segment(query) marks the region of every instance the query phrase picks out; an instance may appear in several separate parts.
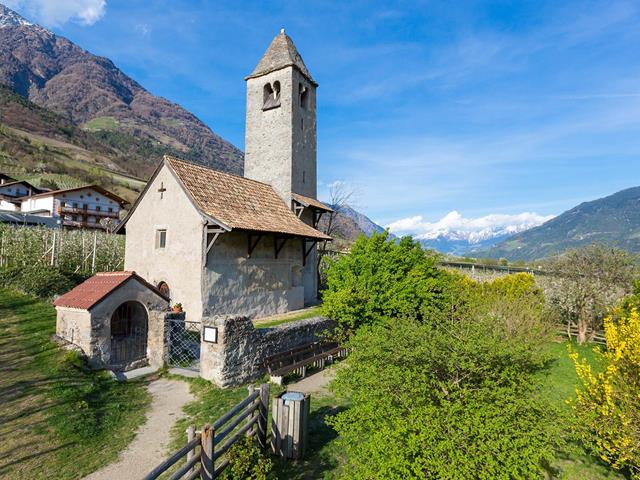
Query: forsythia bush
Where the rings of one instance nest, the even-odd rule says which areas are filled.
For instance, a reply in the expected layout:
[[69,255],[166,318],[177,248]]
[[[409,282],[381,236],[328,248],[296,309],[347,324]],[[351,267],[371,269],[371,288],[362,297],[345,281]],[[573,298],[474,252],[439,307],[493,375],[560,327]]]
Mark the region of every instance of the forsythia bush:
[[595,373],[585,359],[580,360],[576,352],[572,354],[578,376],[583,387],[577,390],[577,397],[573,406],[579,422],[579,430],[584,440],[598,452],[602,459],[611,464],[615,469],[628,468],[634,479],[640,479],[640,316],[636,307],[629,310],[621,309],[606,318],[604,324],[607,350],[601,353],[604,365],[603,372]]

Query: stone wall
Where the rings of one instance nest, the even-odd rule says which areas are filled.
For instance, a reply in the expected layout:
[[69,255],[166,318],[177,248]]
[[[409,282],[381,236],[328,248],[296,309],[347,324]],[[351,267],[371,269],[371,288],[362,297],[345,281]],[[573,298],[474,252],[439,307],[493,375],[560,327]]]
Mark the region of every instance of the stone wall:
[[319,339],[322,332],[332,329],[335,324],[332,320],[320,317],[295,322],[272,328],[256,329],[248,317],[227,316],[225,317],[211,317],[203,319],[203,326],[210,326],[218,328],[218,343],[204,342],[204,336],[201,345],[200,376],[222,387],[238,385],[255,380],[265,374],[264,362],[267,357]]
[[[247,256],[247,234],[240,232],[230,232],[221,235],[207,256],[207,264],[203,274],[202,297],[204,301],[203,316],[208,317],[219,315],[249,316],[256,318],[304,308],[307,289],[312,290],[309,294],[311,298],[315,298],[315,284],[303,278],[298,285],[294,271],[300,270],[302,276],[305,268],[302,264],[302,239],[291,238],[286,241],[277,259],[274,254],[274,236],[266,235],[259,240],[249,259]],[[188,311],[189,319],[194,319]],[[308,267],[315,266],[307,262]]]

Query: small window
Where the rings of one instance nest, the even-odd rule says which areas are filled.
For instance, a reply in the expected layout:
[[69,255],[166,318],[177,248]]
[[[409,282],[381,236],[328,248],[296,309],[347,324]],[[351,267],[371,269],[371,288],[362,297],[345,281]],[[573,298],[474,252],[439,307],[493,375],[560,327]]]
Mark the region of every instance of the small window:
[[101,209],[101,208],[99,205],[95,207],[96,212],[97,211],[100,211]]
[[300,105],[304,110],[308,109],[308,88],[300,82],[299,87],[299,91]]
[[162,249],[166,248],[166,236],[167,232],[164,228],[160,230],[156,230],[156,244],[155,244],[157,249]]

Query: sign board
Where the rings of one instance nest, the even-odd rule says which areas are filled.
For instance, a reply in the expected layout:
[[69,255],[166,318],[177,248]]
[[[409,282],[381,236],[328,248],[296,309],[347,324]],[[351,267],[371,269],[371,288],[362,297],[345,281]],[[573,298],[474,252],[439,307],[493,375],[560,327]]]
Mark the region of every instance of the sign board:
[[217,343],[218,339],[218,329],[219,328],[215,327],[204,326],[204,332],[203,336],[205,342],[213,343]]

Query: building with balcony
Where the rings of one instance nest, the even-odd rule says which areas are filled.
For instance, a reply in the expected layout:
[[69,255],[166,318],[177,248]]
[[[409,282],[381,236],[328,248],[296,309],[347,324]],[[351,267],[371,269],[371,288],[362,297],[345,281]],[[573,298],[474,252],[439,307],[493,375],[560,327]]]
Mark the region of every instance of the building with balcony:
[[63,227],[80,228],[106,228],[102,220],[108,219],[112,220],[117,224],[121,210],[127,203],[124,199],[98,186],[93,185],[70,189],[45,192],[21,198],[20,211],[24,213],[59,218]]
[[[0,222],[7,223],[34,224],[41,224],[75,228],[95,228],[106,229],[109,224],[114,228],[119,223],[120,211],[127,203],[124,199],[98,186],[92,185],[69,189],[50,191],[37,188],[25,181],[16,181],[0,173],[3,182],[0,186],[0,212],[6,216],[0,215]],[[32,222],[33,219],[42,219],[43,222]],[[113,222],[104,222],[105,218]],[[30,218],[29,223],[24,219]],[[17,217],[21,221],[14,221]]]

